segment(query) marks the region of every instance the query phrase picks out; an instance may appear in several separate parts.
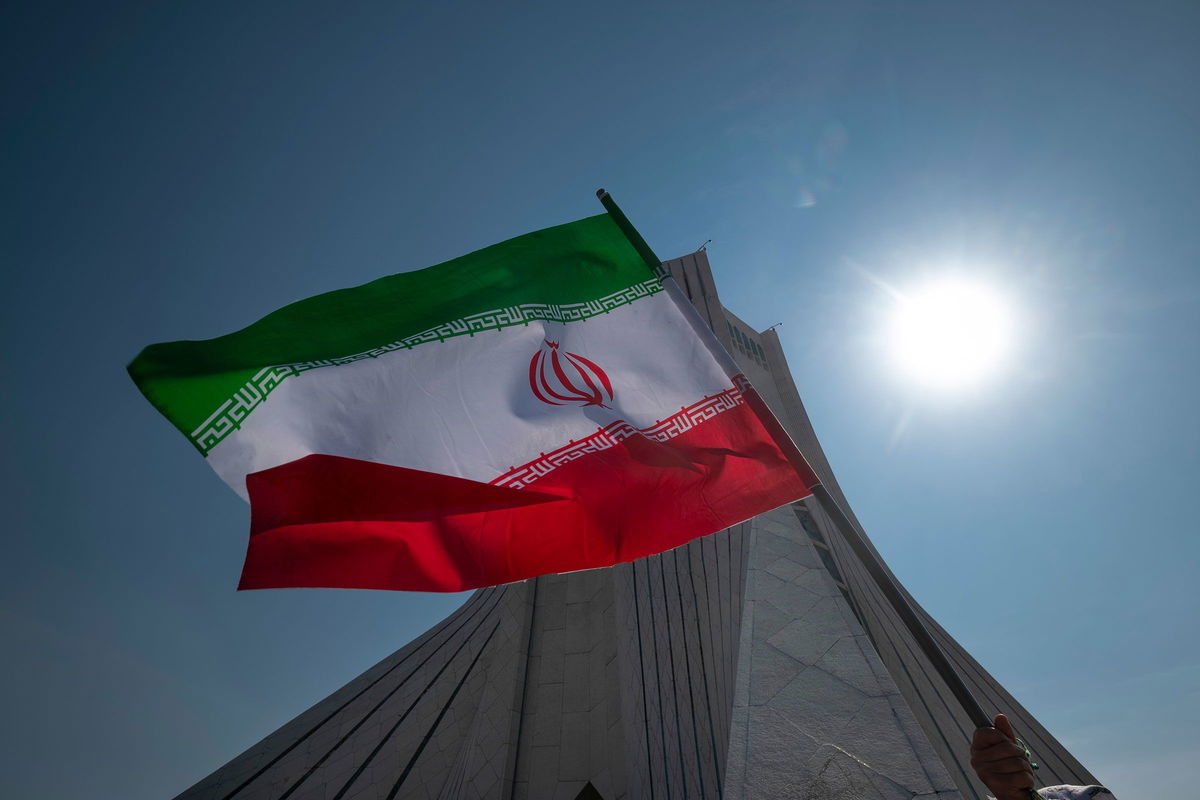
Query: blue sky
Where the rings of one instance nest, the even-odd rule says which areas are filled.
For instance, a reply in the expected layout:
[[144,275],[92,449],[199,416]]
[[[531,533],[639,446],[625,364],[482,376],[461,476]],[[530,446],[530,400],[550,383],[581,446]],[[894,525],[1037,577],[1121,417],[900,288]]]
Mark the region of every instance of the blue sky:
[[[461,596],[311,590],[235,593],[248,509],[134,390],[123,365],[148,342],[220,335],[300,297],[441,261],[514,235],[598,212],[593,190],[608,187],[663,258],[690,252],[706,239],[724,302],[759,330],[778,321],[796,380],[843,487],[874,540],[911,592],[1123,800],[1186,795],[1200,743],[1200,596],[1193,484],[1200,473],[1197,366],[1200,362],[1200,228],[1197,224],[1200,16],[1193,3],[446,4],[28,4],[5,25],[3,387],[0,398],[6,553],[0,564],[1,681],[8,718],[0,733],[4,780],[13,797],[172,796],[448,613]],[[880,280],[899,287],[951,268],[1003,286],[1023,317],[1021,344],[1010,367],[970,393],[935,398],[897,379],[878,350]]]

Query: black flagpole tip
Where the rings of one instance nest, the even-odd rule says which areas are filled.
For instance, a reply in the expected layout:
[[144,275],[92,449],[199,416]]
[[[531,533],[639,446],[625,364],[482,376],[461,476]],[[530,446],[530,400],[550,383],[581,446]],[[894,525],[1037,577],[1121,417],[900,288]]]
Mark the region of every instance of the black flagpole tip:
[[596,196],[600,199],[602,199],[608,194],[606,190],[602,188],[596,190]]

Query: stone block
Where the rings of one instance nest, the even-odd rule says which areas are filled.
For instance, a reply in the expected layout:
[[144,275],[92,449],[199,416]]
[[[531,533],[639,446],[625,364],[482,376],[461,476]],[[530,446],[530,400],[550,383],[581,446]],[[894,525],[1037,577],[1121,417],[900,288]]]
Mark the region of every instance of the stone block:
[[571,573],[563,576],[566,583],[566,600],[568,604],[586,602],[592,600],[604,587],[611,579],[610,574],[607,570],[597,569]]
[[587,711],[590,707],[590,692],[589,665],[592,656],[588,653],[567,653],[564,659],[564,678],[563,707],[565,712]]
[[748,616],[747,625],[752,642],[765,642],[789,625],[794,619],[794,615],[784,612],[767,600],[753,602],[754,613]]
[[824,746],[804,765],[812,776],[811,796],[841,800],[910,800],[914,794],[873,773],[837,747]]
[[589,745],[588,716],[586,712],[564,712],[562,715],[559,757],[559,780],[586,780],[588,775]]
[[557,746],[561,727],[562,703],[562,684],[544,684],[531,688],[531,702],[527,707],[524,723],[532,726],[532,741],[535,746]]
[[755,706],[766,704],[783,688],[791,682],[806,666],[792,657],[768,644],[764,643],[755,647],[748,664],[749,704]]
[[780,557],[771,562],[766,568],[767,572],[784,581],[798,583],[799,579],[812,571],[809,567],[803,566],[792,559],[787,557]]
[[845,735],[858,743],[853,751],[855,756],[872,769],[916,794],[928,793],[934,791],[927,772],[913,752],[908,735],[897,718],[891,700],[885,697],[867,698],[863,706],[847,725]]
[[750,739],[747,747],[745,768],[736,771],[741,778],[740,785],[726,783],[726,799],[731,800],[756,800],[760,798],[824,798],[820,795],[811,793],[812,776],[804,765],[817,746],[813,740],[785,717],[768,708],[750,709],[748,728]]
[[821,599],[821,596],[777,577],[765,571],[758,570],[751,575],[752,587],[751,599],[768,601],[777,608],[794,618],[803,617],[808,610]]
[[862,692],[819,669],[810,669],[801,672],[772,698],[767,707],[786,711],[789,719],[820,743],[839,742],[839,733],[860,710],[867,698]]
[[853,686],[869,696],[880,696],[884,694],[870,663],[863,651],[858,637],[846,636],[835,642],[820,658],[816,663],[817,667]]
[[832,596],[840,592],[829,573],[824,569],[811,569],[799,576],[793,581],[796,585],[820,596]]
[[532,676],[538,683],[562,683],[563,675],[565,651],[565,631],[560,629],[541,632],[535,634],[535,650],[540,658],[539,671]]
[[563,576],[545,576],[538,578],[537,597],[537,612],[534,624],[544,629],[555,629],[564,627],[565,623],[566,592],[567,588]]
[[568,603],[566,607],[565,640],[565,653],[581,653],[589,651],[592,647],[597,633],[595,629],[593,616],[590,602]]
[[849,635],[841,626],[840,618],[833,620],[814,614],[811,618],[796,619],[772,636],[766,639],[767,643],[806,665],[814,664],[840,639]]

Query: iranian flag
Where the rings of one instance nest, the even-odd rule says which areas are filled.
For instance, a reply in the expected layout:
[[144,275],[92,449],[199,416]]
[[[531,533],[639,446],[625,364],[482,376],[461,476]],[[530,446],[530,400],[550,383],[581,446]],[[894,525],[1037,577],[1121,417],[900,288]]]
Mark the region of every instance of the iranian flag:
[[713,335],[671,280],[656,276],[615,217],[606,214],[522,236],[442,264],[296,302],[235,333],[209,340],[147,346],[128,367],[139,388],[251,507],[250,538],[239,588],[330,587],[456,591],[548,574],[606,566],[664,551],[809,494],[816,479]]

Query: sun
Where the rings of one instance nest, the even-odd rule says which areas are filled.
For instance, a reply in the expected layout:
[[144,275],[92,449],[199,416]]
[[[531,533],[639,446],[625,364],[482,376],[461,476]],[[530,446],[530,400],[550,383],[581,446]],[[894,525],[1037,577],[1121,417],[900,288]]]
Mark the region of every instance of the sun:
[[1004,295],[985,284],[959,279],[942,279],[896,295],[896,302],[886,332],[886,342],[895,365],[909,378],[925,386],[940,390],[954,390],[977,384],[997,372],[1013,348],[1013,313]]

